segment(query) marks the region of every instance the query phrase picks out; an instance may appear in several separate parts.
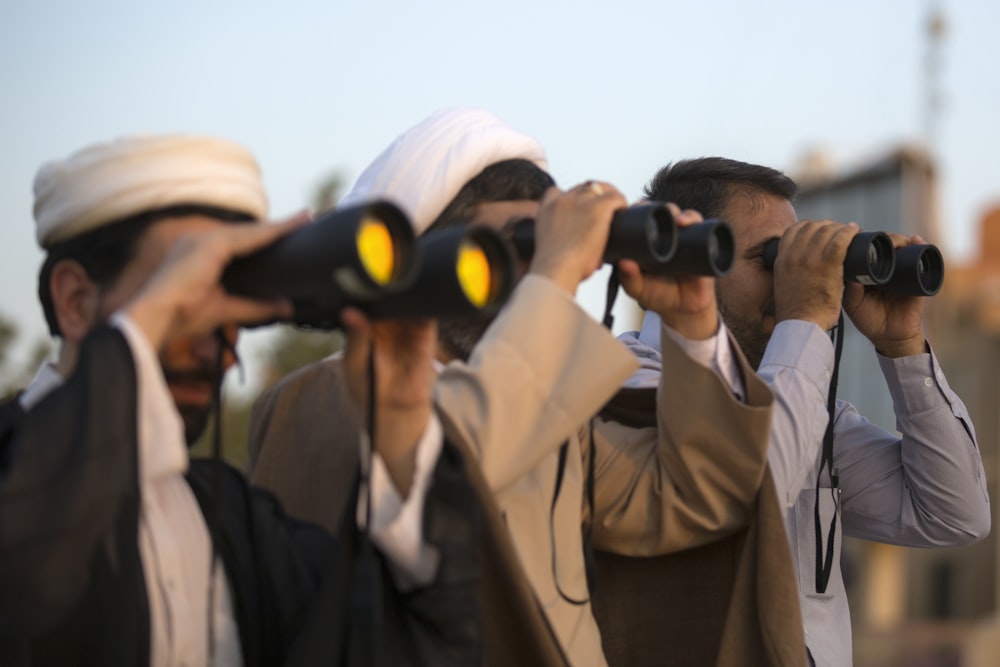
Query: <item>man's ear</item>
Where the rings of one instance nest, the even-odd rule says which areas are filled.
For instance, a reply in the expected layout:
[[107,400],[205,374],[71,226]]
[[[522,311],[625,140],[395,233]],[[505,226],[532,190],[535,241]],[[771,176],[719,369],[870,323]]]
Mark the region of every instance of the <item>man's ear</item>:
[[50,286],[54,311],[61,335],[67,341],[80,342],[98,322],[99,288],[90,278],[81,264],[71,259],[63,259],[56,263],[51,271]]

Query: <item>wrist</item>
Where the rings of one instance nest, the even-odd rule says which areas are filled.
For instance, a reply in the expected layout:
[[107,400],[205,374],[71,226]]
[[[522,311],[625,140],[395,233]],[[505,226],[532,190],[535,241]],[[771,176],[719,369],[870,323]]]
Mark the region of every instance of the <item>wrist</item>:
[[719,328],[719,318],[717,310],[711,309],[698,313],[678,313],[674,311],[658,313],[662,322],[684,338],[690,340],[706,340],[716,335]]
[[554,283],[559,287],[572,296],[574,296],[580,281],[578,273],[563,265],[546,263],[532,264],[529,273],[535,274],[543,277]]
[[926,353],[928,350],[926,340],[924,336],[922,334],[904,340],[890,341],[873,341],[876,351],[881,355],[888,358],[898,358]]

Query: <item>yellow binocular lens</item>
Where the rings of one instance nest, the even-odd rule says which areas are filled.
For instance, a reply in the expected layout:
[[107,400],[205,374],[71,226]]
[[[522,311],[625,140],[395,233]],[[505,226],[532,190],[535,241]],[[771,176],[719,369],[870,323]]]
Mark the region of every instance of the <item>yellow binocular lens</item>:
[[459,247],[457,259],[456,270],[460,286],[471,304],[477,307],[482,307],[488,304],[492,296],[492,273],[490,263],[484,250],[479,245],[464,240]]
[[393,240],[387,225],[380,220],[366,216],[358,227],[356,238],[358,255],[365,270],[372,279],[379,285],[386,285],[393,279],[396,266],[395,250]]

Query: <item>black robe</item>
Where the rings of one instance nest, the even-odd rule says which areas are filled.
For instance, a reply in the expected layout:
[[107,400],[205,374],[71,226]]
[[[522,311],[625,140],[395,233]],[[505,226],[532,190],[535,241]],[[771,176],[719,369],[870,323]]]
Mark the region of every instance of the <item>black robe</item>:
[[[131,352],[120,331],[102,326],[83,342],[76,373],[26,414],[16,400],[0,405],[0,665],[63,665],[140,666],[149,663],[149,613],[137,537],[140,501],[137,467],[136,375]],[[238,471],[218,461],[192,461],[187,479],[201,507],[230,585],[244,663],[248,667],[279,665],[475,665],[481,661],[481,629],[477,599],[479,510],[458,452],[446,442],[425,505],[424,535],[442,556],[434,582],[405,594],[395,588],[382,558],[355,526],[356,498],[345,510],[336,540],[318,527],[288,518],[272,495],[248,486]]]

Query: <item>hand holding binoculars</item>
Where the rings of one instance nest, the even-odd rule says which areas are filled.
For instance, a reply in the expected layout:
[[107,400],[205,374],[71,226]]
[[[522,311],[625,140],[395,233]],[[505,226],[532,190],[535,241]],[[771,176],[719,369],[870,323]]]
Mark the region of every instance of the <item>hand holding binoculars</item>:
[[[731,269],[734,256],[734,244],[732,232],[728,224],[720,219],[710,219],[690,226],[678,226],[667,205],[661,203],[647,203],[620,209],[614,213],[603,257],[604,263],[613,263],[625,258],[636,261],[643,272],[650,274],[673,275],[683,274],[717,276],[725,275]],[[534,219],[526,218],[515,225],[512,240],[520,259],[530,260],[535,250]]]
[[515,259],[507,241],[491,229],[483,227],[454,228],[416,238],[408,217],[388,200],[329,211],[258,252],[232,261],[224,272],[220,282],[228,292],[253,298],[286,298],[294,304],[293,324],[329,330],[340,327],[339,314],[345,306],[356,306],[374,318],[425,317],[431,318],[475,312],[488,313],[498,310],[512,291],[515,280]]
[[[931,244],[919,244],[894,248],[891,238],[885,232],[861,232],[856,235],[849,244],[844,261],[844,277],[846,282],[854,282],[887,290],[897,294],[909,296],[932,296],[940,290],[944,277],[944,265],[942,256],[937,247]],[[763,249],[763,261],[766,268],[772,268],[778,253],[779,238],[769,239]]]

